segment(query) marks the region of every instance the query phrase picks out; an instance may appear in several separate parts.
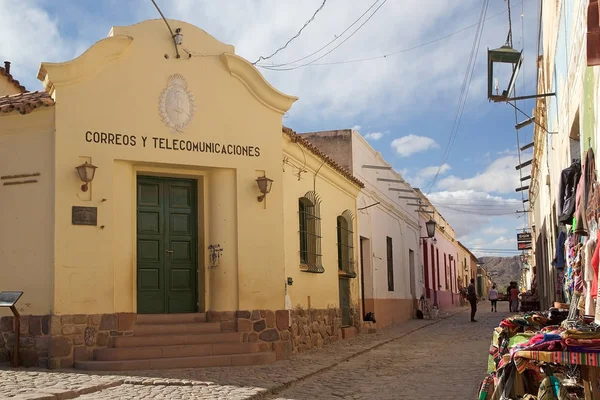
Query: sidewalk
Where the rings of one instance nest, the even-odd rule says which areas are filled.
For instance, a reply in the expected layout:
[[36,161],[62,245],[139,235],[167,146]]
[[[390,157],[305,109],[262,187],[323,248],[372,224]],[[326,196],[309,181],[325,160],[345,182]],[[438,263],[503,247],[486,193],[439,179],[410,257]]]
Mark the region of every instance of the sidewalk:
[[465,310],[467,308],[457,308],[441,313],[437,320],[412,320],[381,330],[374,334],[363,334],[346,341],[337,342],[320,349],[313,350],[273,364],[260,366],[138,371],[132,371],[90,374],[75,370],[0,369],[0,398],[43,400],[80,398],[78,399],[125,398],[137,399],[144,398],[188,398],[205,399],[216,398],[239,399],[256,399],[281,392],[292,384],[328,370],[345,361],[431,325]]

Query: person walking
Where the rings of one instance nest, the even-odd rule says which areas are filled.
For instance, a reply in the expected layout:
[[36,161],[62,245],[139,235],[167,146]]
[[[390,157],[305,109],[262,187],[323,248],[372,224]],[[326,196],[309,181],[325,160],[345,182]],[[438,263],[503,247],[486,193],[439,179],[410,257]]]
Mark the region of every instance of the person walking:
[[509,312],[510,312],[514,311],[512,309],[511,290],[513,286],[513,283],[512,280],[507,288],[506,293],[506,297],[509,301]]
[[469,285],[467,290],[468,294],[467,297],[470,303],[471,307],[471,322],[478,322],[475,320],[475,316],[477,309],[477,298],[475,286],[475,280],[473,277],[470,281],[470,285]]
[[512,312],[518,312],[519,310],[519,301],[518,297],[519,293],[519,290],[516,284],[516,282],[512,287],[510,291],[510,296],[511,308]]
[[488,297],[491,303],[491,312],[497,312],[497,311],[498,291],[496,289],[496,285],[493,285],[491,290],[489,292]]

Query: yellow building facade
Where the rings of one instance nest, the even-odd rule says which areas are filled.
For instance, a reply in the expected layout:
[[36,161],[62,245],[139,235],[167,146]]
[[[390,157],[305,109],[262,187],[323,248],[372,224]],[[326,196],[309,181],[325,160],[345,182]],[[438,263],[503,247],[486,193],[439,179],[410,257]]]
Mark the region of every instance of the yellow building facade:
[[[136,345],[135,338],[161,335],[219,334],[208,344],[235,343],[226,354],[217,354],[213,345],[208,355],[217,366],[239,363],[268,362],[342,337],[342,326],[358,326],[358,285],[353,268],[357,256],[356,199],[363,183],[282,125],[282,117],[297,99],[272,88],[252,64],[236,55],[232,46],[219,42],[205,32],[185,22],[170,20],[169,24],[183,34],[182,44],[176,44],[163,20],[150,20],[132,26],[118,27],[76,59],[62,63],[42,63],[38,75],[46,92],[25,92],[7,88],[0,99],[0,192],[2,275],[0,290],[23,290],[18,306],[29,327],[25,335],[50,337],[48,348],[24,348],[22,357],[30,364],[97,369],[206,365],[206,349],[179,364],[148,356],[118,356],[116,349]],[[317,332],[304,332],[306,323],[317,323]],[[186,344],[207,345],[195,339],[178,338]],[[173,344],[164,337],[155,341],[164,347]],[[85,173],[94,170],[93,179],[85,184]],[[10,75],[0,75],[9,83]]]

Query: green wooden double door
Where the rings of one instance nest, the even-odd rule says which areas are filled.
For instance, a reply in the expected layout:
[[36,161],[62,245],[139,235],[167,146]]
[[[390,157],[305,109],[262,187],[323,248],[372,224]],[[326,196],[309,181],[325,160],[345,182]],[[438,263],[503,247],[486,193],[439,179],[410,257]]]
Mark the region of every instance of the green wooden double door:
[[198,293],[197,208],[197,182],[193,180],[138,176],[137,181],[137,312],[152,314],[197,312]]

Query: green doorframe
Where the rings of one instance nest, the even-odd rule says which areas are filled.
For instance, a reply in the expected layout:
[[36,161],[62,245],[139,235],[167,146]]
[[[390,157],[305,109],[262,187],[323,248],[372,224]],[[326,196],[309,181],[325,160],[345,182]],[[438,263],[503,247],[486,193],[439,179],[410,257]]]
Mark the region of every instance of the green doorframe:
[[198,184],[197,180],[138,175],[136,186],[136,209],[137,214],[136,233],[137,255],[136,264],[137,286],[137,313],[192,313],[198,311],[198,259]]

